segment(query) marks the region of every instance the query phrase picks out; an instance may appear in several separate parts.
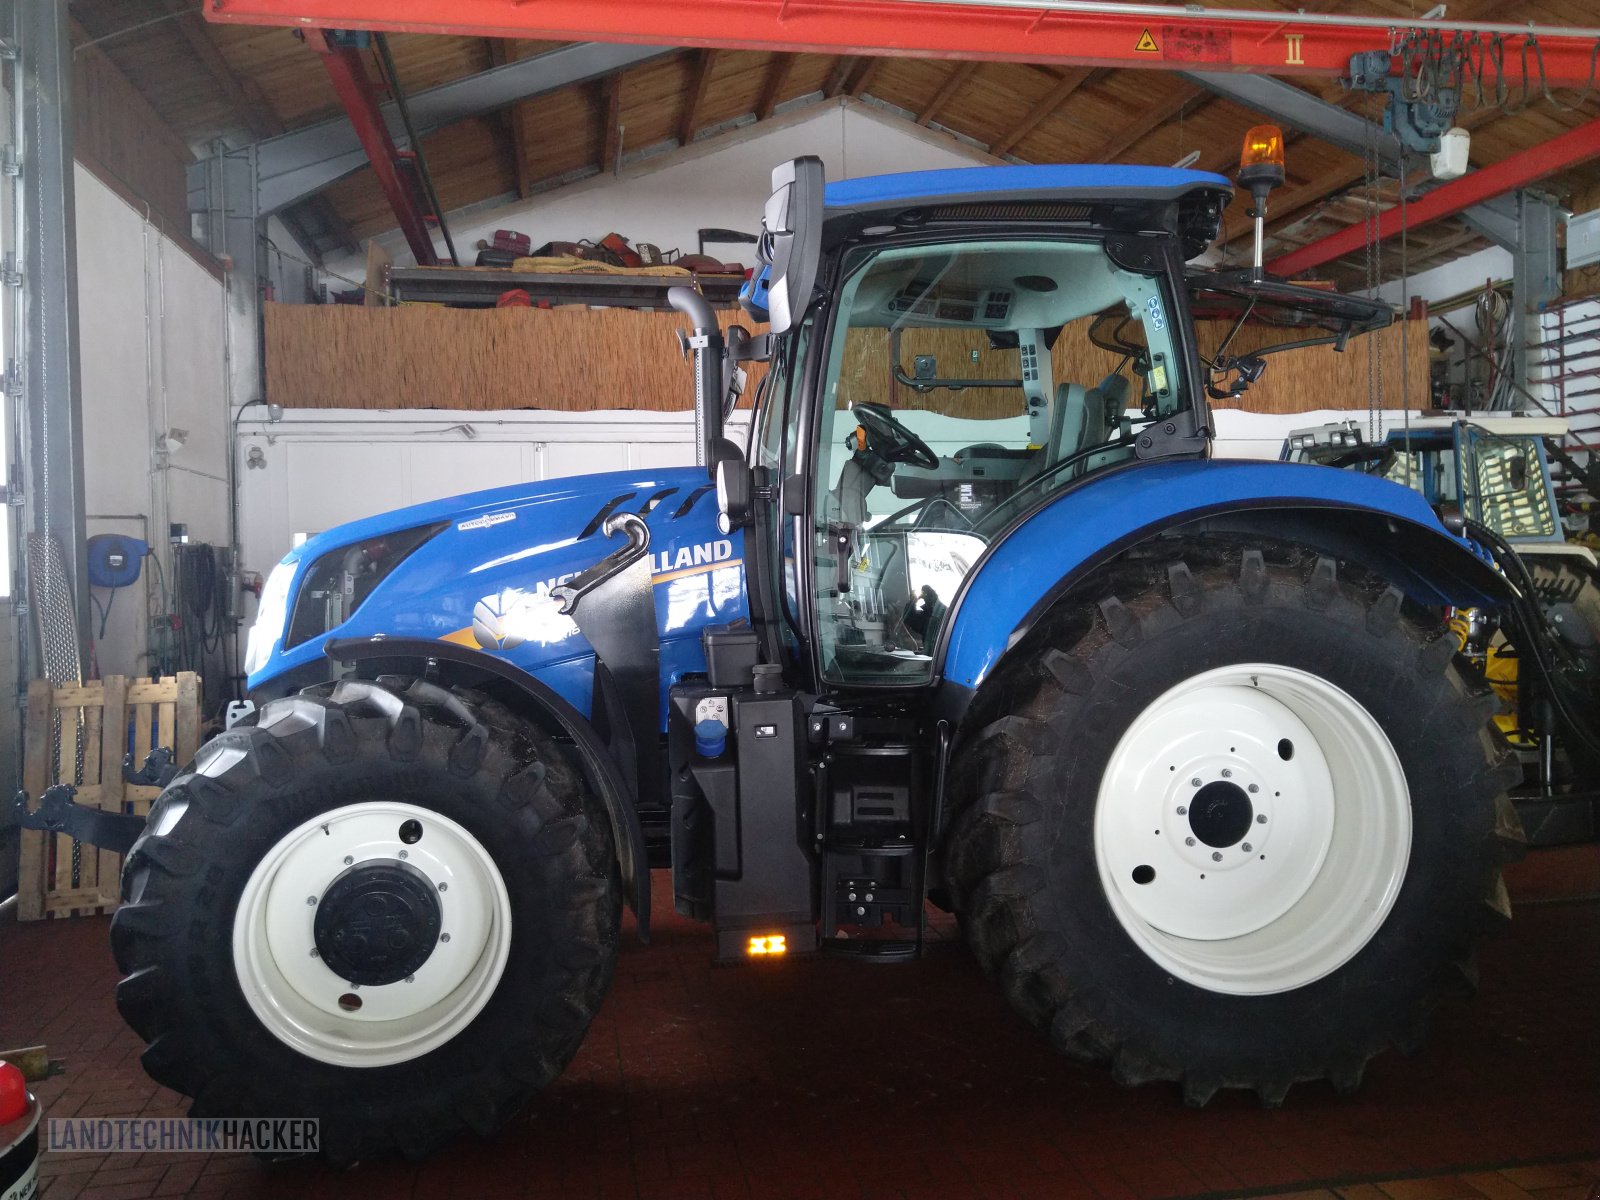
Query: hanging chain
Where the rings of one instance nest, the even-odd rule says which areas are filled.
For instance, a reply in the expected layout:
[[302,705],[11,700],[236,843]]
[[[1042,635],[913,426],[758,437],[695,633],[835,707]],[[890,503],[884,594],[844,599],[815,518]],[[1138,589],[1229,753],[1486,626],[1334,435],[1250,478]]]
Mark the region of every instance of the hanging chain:
[[1405,468],[1404,483],[1410,487],[1412,466],[1410,429],[1409,348],[1410,314],[1408,233],[1406,212],[1408,167],[1407,151],[1403,143],[1399,149],[1400,192],[1398,201],[1400,214],[1400,253],[1399,276],[1401,283],[1401,336],[1400,341],[1401,363],[1403,442]]
[[[1364,261],[1365,289],[1370,296],[1376,297],[1380,279],[1380,266],[1378,254],[1378,191],[1379,157],[1376,128],[1371,111],[1371,98],[1369,93],[1363,99],[1365,134],[1364,157],[1364,173],[1367,195],[1367,207],[1363,218],[1365,228]],[[1367,344],[1368,402],[1368,442],[1376,443],[1379,432],[1378,409],[1381,403],[1382,377],[1382,357],[1379,337],[1369,334]]]

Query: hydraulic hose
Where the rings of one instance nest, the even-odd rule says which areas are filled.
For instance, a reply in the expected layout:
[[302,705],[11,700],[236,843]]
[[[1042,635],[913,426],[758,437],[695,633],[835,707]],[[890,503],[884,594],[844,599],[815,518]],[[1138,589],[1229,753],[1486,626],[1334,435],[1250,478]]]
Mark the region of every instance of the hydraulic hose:
[[1581,702],[1576,712],[1568,690],[1569,684],[1552,658],[1553,639],[1536,598],[1536,589],[1530,574],[1517,551],[1495,531],[1477,522],[1464,519],[1463,526],[1467,535],[1488,549],[1517,592],[1511,607],[1526,638],[1526,659],[1533,664],[1555,711],[1567,727],[1569,734],[1585,745],[1590,753],[1600,756],[1600,731],[1581,712],[1586,705]]

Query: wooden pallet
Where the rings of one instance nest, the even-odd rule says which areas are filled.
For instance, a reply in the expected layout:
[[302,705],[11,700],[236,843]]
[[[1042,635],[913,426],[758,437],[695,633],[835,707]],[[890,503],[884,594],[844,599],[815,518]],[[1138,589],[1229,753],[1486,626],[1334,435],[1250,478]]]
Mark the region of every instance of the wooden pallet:
[[[130,752],[136,769],[153,747],[168,746],[180,765],[189,763],[200,745],[201,679],[193,671],[155,680],[111,676],[103,681],[54,687],[46,680],[35,680],[29,685],[24,744],[23,787],[34,802],[55,782],[75,783],[77,803],[115,812],[147,813],[160,788],[126,783],[122,773],[123,758]],[[76,881],[73,876],[73,843],[70,837],[21,830],[18,919],[107,913],[119,902],[122,855],[83,845]]]

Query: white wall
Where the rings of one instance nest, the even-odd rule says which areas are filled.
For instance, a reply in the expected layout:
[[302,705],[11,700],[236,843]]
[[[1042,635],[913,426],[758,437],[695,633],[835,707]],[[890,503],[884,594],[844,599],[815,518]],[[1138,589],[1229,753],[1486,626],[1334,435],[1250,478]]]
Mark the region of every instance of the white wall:
[[[88,533],[127,533],[151,541],[170,573],[166,533],[169,521],[187,523],[191,541],[225,545],[229,542],[227,470],[227,406],[223,286],[136,210],[80,166],[75,175],[86,506]],[[117,594],[97,654],[101,674],[146,672],[147,589],[154,586],[148,564],[139,583]],[[157,451],[157,439],[173,430],[184,431],[184,445],[170,454]],[[93,593],[103,606],[111,596],[98,588]]]
[[[1420,297],[1433,305],[1475,289],[1480,289],[1489,281],[1504,281],[1511,278],[1513,267],[1511,253],[1497,246],[1491,246],[1412,276],[1402,284],[1399,279],[1378,288],[1380,298],[1398,306],[1404,298]],[[1391,241],[1386,248],[1387,253],[1397,253],[1398,242]]]
[[[757,233],[774,166],[806,153],[822,157],[829,180],[893,172],[967,166],[998,161],[941,133],[922,129],[857,102],[842,99],[810,106],[758,125],[735,130],[623,167],[619,175],[604,173],[561,189],[491,209],[452,214],[447,220],[464,265],[473,262],[476,242],[503,227],[527,233],[536,247],[547,241],[597,240],[612,231],[663,248],[695,252],[699,227],[718,227]],[[329,270],[356,280],[364,276],[364,254],[328,260]],[[752,264],[752,246],[707,246],[710,255]],[[393,233],[377,239],[402,263],[414,261],[402,238]],[[350,286],[333,279],[330,287]]]
[[[240,469],[242,569],[265,574],[291,546],[295,535],[316,533],[337,524],[442,497],[522,482],[612,471],[686,465],[694,461],[693,413],[598,412],[588,413],[538,412],[472,413],[434,410],[378,413],[293,411],[277,424],[253,416],[253,408],[241,422],[240,461],[246,465],[257,449],[264,465]],[[744,413],[729,422],[729,436],[743,445],[748,427]]]

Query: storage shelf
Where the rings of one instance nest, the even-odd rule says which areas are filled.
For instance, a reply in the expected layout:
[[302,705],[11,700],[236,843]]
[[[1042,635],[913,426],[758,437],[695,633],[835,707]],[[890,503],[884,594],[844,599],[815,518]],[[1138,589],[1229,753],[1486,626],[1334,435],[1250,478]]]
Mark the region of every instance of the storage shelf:
[[552,273],[529,273],[493,268],[407,267],[388,271],[388,291],[398,302],[441,303],[453,306],[493,308],[501,293],[518,287],[528,292],[535,303],[543,300],[553,304],[579,304],[658,309],[669,308],[665,293],[674,286],[696,286],[714,306],[735,304],[744,281],[742,275],[661,275],[564,272]]

